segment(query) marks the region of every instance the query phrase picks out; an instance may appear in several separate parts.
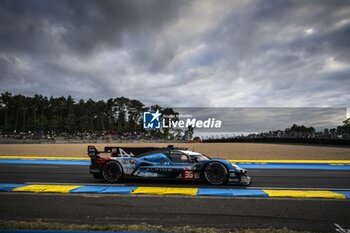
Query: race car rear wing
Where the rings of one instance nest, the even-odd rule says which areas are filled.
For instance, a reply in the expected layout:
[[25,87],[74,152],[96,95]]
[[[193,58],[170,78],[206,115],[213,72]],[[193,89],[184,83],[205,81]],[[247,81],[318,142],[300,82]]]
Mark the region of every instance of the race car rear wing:
[[187,148],[177,148],[172,145],[167,145],[169,146],[164,148],[158,147],[110,147],[108,146],[104,148],[104,151],[98,151],[95,146],[89,145],[88,148],[88,154],[91,159],[96,159],[100,158],[99,154],[104,153],[110,153],[111,158],[112,157],[131,157],[146,153],[152,151],[162,149],[166,149],[170,150],[175,149],[182,149],[187,150]]
[[88,148],[88,156],[92,159],[98,159],[101,157],[97,155],[100,154],[100,152],[94,147],[96,146],[93,146],[89,145]]

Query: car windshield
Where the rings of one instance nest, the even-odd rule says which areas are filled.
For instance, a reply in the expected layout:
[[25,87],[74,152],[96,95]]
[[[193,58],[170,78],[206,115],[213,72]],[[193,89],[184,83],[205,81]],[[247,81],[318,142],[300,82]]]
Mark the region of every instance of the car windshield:
[[208,160],[210,159],[206,156],[201,154],[196,155],[198,154],[194,155],[190,155],[193,160],[196,159],[197,161],[201,161]]
[[143,153],[135,156],[136,158],[140,158],[145,156],[153,154],[162,153],[165,151],[161,149],[156,149],[158,150],[154,150]]

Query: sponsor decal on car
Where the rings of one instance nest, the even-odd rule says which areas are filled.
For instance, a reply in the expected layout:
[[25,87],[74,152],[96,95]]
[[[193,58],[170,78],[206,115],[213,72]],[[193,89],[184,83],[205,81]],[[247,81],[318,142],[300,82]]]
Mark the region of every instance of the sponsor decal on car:
[[129,160],[130,165],[131,164],[135,164],[137,162],[133,159],[131,160]]
[[174,170],[175,169],[167,168],[146,168],[145,171],[152,172],[173,172]]

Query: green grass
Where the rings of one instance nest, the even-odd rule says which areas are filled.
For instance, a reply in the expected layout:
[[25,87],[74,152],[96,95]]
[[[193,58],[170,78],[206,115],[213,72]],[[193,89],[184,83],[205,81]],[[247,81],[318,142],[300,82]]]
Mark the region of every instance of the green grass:
[[176,233],[174,232],[189,233],[302,233],[297,231],[293,231],[285,228],[279,229],[275,229],[271,228],[267,229],[247,229],[241,230],[237,229],[217,228],[208,228],[188,226],[168,227],[157,225],[140,224],[136,225],[126,225],[122,224],[116,225],[106,225],[70,224],[66,224],[54,222],[44,222],[40,220],[32,221],[19,221],[11,220],[7,221],[3,220],[0,220],[0,229],[15,229],[38,230],[76,230],[99,231],[127,231],[131,232],[135,231],[142,232],[169,232]]

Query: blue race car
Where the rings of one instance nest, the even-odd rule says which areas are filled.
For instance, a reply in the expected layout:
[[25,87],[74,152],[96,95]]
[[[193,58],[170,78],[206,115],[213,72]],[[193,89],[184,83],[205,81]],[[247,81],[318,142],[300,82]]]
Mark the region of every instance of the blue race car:
[[[117,182],[124,178],[130,178],[134,177],[145,178],[170,179],[193,180],[203,180],[213,185],[234,184],[249,185],[252,179],[247,175],[247,171],[233,163],[223,159],[212,159],[200,153],[187,150],[187,148],[180,148],[170,145],[163,148],[145,147],[105,147],[105,151],[99,151],[93,146],[88,146],[88,154],[91,160],[90,172],[95,179],[102,179],[112,183]],[[103,153],[110,153],[110,156],[99,156]]]

